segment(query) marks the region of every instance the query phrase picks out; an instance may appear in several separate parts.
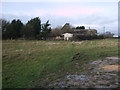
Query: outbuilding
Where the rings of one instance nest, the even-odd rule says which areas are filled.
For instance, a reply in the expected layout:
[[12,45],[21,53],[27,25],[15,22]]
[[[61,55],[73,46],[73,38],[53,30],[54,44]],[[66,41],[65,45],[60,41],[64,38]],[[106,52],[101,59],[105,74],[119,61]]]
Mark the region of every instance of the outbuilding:
[[69,39],[73,37],[73,34],[69,33],[68,33],[61,34],[64,36],[64,40],[68,40],[66,41],[71,40]]

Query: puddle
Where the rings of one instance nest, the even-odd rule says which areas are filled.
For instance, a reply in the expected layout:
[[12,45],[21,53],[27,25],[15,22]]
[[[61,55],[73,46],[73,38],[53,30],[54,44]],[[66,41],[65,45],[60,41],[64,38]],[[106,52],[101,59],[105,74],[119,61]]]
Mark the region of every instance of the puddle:
[[91,63],[89,64],[98,64],[102,63],[102,60],[97,60],[95,61],[94,61]]
[[68,79],[81,80],[86,80],[87,78],[87,76],[85,75],[67,75],[66,79],[67,78]]
[[106,57],[106,59],[118,60],[120,60],[120,58],[116,57]]
[[106,73],[106,76],[109,76],[107,75],[112,76],[117,76],[117,74],[111,73]]

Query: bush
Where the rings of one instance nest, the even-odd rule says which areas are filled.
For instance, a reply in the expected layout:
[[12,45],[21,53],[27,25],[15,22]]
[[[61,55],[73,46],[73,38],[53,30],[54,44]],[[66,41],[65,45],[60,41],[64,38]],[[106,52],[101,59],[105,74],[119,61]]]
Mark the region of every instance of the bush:
[[104,36],[102,35],[75,35],[74,37],[73,35],[73,40],[78,41],[83,40],[87,40],[100,39],[104,39]]

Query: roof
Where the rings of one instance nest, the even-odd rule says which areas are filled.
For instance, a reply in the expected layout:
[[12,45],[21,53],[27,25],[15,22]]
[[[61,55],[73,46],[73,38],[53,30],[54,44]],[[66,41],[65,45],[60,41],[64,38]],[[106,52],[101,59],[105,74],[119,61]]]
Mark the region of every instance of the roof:
[[65,34],[61,34],[63,35],[67,34],[74,35],[71,33],[63,33]]

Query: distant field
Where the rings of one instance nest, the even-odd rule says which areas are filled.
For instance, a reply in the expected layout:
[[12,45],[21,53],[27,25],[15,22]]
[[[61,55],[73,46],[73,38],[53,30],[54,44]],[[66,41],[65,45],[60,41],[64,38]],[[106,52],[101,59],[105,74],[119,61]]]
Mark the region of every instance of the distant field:
[[[74,73],[82,71],[82,69],[84,65],[85,64],[95,60],[98,59],[104,58],[108,56],[118,56],[118,39],[107,39],[105,40],[96,40],[75,42],[65,41],[33,41],[21,40],[15,41],[7,40],[3,41],[2,53],[3,71],[3,88],[25,88],[44,87],[49,83],[57,79],[62,77],[68,73]],[[80,56],[80,60],[74,60],[73,58],[78,52]],[[75,67],[75,64],[76,62],[80,64],[81,65],[79,68]]]

